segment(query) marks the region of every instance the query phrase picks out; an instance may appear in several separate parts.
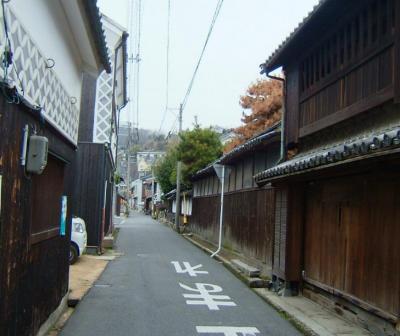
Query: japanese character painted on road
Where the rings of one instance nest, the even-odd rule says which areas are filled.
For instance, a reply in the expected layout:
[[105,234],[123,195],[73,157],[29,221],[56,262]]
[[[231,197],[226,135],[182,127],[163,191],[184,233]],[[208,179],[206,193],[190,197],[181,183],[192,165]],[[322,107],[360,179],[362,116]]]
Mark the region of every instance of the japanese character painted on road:
[[202,267],[202,264],[197,265],[195,266],[191,266],[189,262],[183,262],[184,269],[178,261],[172,261],[171,263],[173,264],[177,273],[180,274],[188,273],[191,277],[197,277],[197,274],[208,274],[208,271],[206,271],[196,270]]
[[225,295],[215,294],[210,293],[220,293],[223,289],[217,285],[200,283],[195,284],[196,288],[192,288],[186,285],[179,283],[180,286],[184,289],[191,292],[196,292],[199,294],[183,294],[184,298],[189,299],[185,301],[189,305],[205,305],[211,310],[220,310],[219,307],[222,306],[236,306],[229,296]]
[[199,334],[221,334],[225,336],[256,336],[260,334],[259,330],[257,328],[251,327],[238,327],[216,326],[198,326],[197,325],[196,330]]

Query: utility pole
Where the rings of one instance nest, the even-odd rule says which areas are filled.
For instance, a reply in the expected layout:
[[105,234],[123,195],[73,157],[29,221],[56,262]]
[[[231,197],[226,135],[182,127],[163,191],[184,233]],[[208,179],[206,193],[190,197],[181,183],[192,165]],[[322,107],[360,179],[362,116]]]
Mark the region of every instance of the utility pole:
[[[179,234],[180,232],[180,216],[181,206],[180,201],[181,181],[181,168],[182,164],[180,160],[178,161],[177,162],[177,167],[176,196],[176,205],[175,222],[176,230]],[[184,105],[180,104],[179,113],[179,128],[178,135],[181,133],[182,129],[182,122],[183,106]]]
[[127,189],[127,194],[128,204],[130,207],[130,157],[131,139],[131,122],[128,122],[128,132],[127,159],[127,175],[126,179]]

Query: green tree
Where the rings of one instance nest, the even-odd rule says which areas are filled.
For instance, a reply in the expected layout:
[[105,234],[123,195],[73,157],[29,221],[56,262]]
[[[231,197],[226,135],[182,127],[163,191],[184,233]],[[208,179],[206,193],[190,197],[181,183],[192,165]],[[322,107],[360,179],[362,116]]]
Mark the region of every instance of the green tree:
[[180,135],[180,142],[178,146],[178,158],[183,162],[182,173],[182,182],[186,185],[190,185],[189,177],[195,173],[217,159],[222,153],[222,145],[216,132],[208,128],[195,127],[193,130],[182,132]]
[[171,191],[176,187],[176,168],[178,159],[182,161],[182,184],[186,187],[190,187],[190,176],[217,159],[222,153],[222,146],[218,136],[215,132],[210,129],[203,129],[199,127],[195,127],[195,129],[182,132],[180,135],[180,142],[174,145],[168,149],[166,154],[156,165],[154,171],[155,175],[159,182],[164,193]]
[[161,158],[154,166],[154,173],[164,193],[167,193],[172,190],[176,188],[176,173],[177,159],[178,155],[177,154],[177,150],[176,146],[172,146],[167,150],[166,155]]

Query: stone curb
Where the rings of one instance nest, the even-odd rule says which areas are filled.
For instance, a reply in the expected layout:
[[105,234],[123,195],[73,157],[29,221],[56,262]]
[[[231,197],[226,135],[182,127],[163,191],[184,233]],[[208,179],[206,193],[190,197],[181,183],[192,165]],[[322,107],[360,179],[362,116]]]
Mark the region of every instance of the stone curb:
[[61,317],[63,313],[67,310],[68,292],[62,299],[59,305],[55,311],[53,311],[47,319],[41,326],[39,330],[36,335],[37,336],[43,336],[47,335],[56,323]]

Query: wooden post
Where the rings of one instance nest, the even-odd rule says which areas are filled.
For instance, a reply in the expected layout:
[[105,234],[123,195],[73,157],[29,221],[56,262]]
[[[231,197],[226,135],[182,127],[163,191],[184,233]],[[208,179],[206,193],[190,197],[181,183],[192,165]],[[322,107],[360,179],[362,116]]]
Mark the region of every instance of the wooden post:
[[400,76],[398,76],[398,74],[400,70],[400,2],[398,1],[394,1],[395,21],[395,34],[394,57],[394,67],[393,71],[394,71],[393,75],[394,85],[394,100],[396,104],[400,103]]
[[[177,183],[176,192],[176,205],[175,222],[176,230],[179,234],[180,232],[180,208],[181,210],[180,201],[181,181],[181,169],[182,165],[181,161],[177,161],[177,178],[176,185]],[[180,134],[182,130],[182,120],[183,106],[181,103],[179,111],[179,133],[177,134]]]

